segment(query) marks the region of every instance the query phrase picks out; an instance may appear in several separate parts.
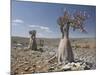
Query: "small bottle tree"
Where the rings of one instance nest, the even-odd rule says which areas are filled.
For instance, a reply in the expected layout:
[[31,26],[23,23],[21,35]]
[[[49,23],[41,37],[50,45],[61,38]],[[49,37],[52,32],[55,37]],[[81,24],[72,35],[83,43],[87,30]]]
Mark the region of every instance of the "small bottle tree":
[[31,30],[33,31],[29,31],[30,37],[29,45],[28,48],[33,50],[37,50],[37,46],[36,39],[36,30]]
[[66,62],[70,62],[74,61],[74,56],[71,45],[69,38],[69,29],[72,28],[73,28],[73,32],[74,31],[77,29],[81,30],[81,32],[85,32],[86,34],[86,30],[84,28],[84,23],[88,18],[88,14],[87,16],[86,12],[84,12],[78,11],[73,14],[73,15],[68,13],[65,9],[64,11],[64,15],[59,17],[57,20],[57,22],[60,27],[61,33],[62,33],[62,37],[60,41],[60,43],[58,49],[58,63],[64,63],[65,65]]

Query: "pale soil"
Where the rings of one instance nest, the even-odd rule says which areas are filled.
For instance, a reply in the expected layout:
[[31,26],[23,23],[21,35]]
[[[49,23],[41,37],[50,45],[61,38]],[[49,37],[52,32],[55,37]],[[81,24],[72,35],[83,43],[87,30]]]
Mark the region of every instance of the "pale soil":
[[[56,53],[59,42],[59,40],[51,39],[47,40],[49,39],[44,40],[45,42],[43,48],[42,46],[43,52],[39,51],[29,50],[29,49],[19,48],[17,46],[16,50],[14,47],[13,49],[13,45],[14,43],[13,42],[14,40],[18,42],[23,43],[26,48],[25,42],[26,43],[29,41],[25,39],[27,41],[22,40],[21,42],[19,40],[21,39],[16,38],[15,40],[14,37],[12,41],[11,54],[11,73],[12,75],[19,74],[24,74],[22,73],[26,74],[35,73],[50,72],[61,71],[60,68],[61,67],[57,65],[57,59],[55,59],[52,61],[48,62],[49,59]],[[83,62],[88,62],[92,64],[91,70],[92,69],[96,69],[96,58],[95,39],[86,40],[85,38],[85,40],[79,39],[73,39],[75,40],[71,40],[71,42],[74,54],[75,59],[85,61]],[[40,46],[37,47],[40,48]]]

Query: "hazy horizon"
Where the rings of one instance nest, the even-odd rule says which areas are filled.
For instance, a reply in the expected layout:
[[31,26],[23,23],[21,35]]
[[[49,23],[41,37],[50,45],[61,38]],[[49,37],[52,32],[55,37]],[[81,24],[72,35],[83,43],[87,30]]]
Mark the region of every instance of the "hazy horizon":
[[[70,37],[70,39],[82,39],[80,38],[85,39],[90,39],[88,38],[92,39],[96,39],[96,37]],[[50,37],[51,38],[47,37],[35,37],[38,39],[39,38],[52,39],[61,39],[61,37],[52,38]],[[10,36],[12,37],[25,38],[31,38],[29,37],[17,36]]]

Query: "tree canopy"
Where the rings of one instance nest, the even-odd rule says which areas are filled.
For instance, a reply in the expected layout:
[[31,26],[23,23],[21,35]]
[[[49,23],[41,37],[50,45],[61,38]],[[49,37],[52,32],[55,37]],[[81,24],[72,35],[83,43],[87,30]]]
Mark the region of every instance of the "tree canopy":
[[72,29],[73,27],[73,31],[76,31],[74,30],[78,29],[82,32],[87,32],[85,29],[85,22],[89,17],[89,15],[84,11],[85,12],[77,11],[73,14],[69,14],[69,12],[65,10],[64,9],[64,13],[62,17],[61,15],[57,20],[58,25],[60,26],[61,32],[63,32],[63,29],[62,29],[64,25],[69,25]]

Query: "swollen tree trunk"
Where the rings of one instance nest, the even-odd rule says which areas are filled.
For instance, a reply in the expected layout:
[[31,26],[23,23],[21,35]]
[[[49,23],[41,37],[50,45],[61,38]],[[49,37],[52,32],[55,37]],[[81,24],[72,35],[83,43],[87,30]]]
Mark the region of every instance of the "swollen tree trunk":
[[66,62],[70,62],[74,61],[74,57],[72,49],[69,38],[69,25],[67,24],[63,29],[64,33],[64,37],[61,38],[60,43],[58,49],[58,63],[61,64],[63,63],[64,65]]
[[31,49],[32,47],[32,38],[30,36],[29,40],[28,49]]
[[69,38],[69,25],[68,23],[66,29],[65,34],[66,44],[67,56],[67,60],[70,62],[74,61],[74,57],[71,45]]
[[35,37],[33,38],[32,39],[32,50],[37,50],[37,46],[36,39]]
[[37,50],[37,48],[36,37],[32,35],[30,37],[29,44],[28,48],[33,50]]
[[69,62],[73,62],[74,61],[74,57],[72,49],[70,42],[71,41],[67,38],[66,37],[67,41],[66,40],[67,46],[66,44],[67,48],[66,51],[67,49],[67,59]]

